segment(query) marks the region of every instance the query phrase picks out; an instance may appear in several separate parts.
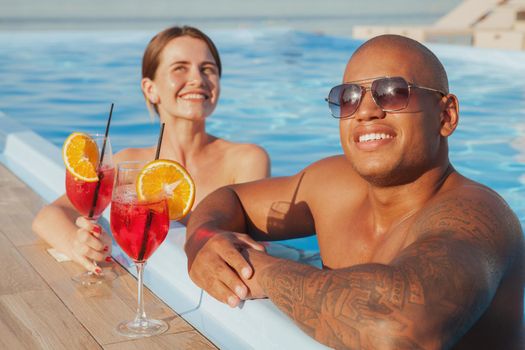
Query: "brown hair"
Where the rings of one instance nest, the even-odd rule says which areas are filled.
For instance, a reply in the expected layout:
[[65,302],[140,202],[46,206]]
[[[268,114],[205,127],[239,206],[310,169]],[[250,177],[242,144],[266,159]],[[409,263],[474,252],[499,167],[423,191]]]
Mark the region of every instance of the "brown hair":
[[[162,31],[155,35],[150,41],[145,50],[142,61],[142,78],[147,78],[154,80],[156,72],[160,62],[160,54],[167,44],[173,39],[178,37],[187,36],[202,40],[206,43],[215,61],[218,68],[219,77],[221,77],[222,71],[222,66],[218,50],[212,40],[204,33],[198,29],[190,26],[173,26]],[[149,110],[151,107],[150,102],[145,95],[148,108]],[[157,105],[152,105],[156,113],[158,114]]]

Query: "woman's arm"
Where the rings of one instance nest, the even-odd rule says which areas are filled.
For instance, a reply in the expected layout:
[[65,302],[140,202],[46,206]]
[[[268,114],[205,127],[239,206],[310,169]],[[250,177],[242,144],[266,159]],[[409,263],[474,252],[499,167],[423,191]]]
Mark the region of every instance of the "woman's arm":
[[93,261],[103,261],[111,252],[111,240],[107,234],[101,230],[99,226],[92,223],[88,220],[78,216],[76,211],[65,194],[53,202],[41,209],[35,218],[32,225],[33,231],[50,245],[90,271],[100,273],[100,269]]
[[[92,261],[104,261],[111,253],[111,239],[107,233],[102,230],[99,226],[80,216],[65,194],[43,208],[42,208],[35,218],[32,225],[33,231],[50,245],[90,271],[97,272],[98,267]],[[133,149],[126,149],[114,155],[113,160],[115,165],[119,162],[136,158],[140,155]]]

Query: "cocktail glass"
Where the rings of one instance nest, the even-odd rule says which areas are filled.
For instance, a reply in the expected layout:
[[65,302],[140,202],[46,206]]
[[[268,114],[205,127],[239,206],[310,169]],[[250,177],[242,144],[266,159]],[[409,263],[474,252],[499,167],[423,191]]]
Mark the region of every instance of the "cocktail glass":
[[[100,216],[110,203],[112,194],[114,178],[114,167],[112,159],[112,152],[110,140],[101,134],[92,134],[90,135],[96,143],[99,150],[99,156],[104,148],[104,156],[101,163],[97,165],[97,171],[99,180],[94,182],[87,182],[77,178],[66,169],[66,193],[69,199],[80,215],[96,224]],[[105,268],[101,273],[97,274],[90,271],[85,272],[72,278],[74,281],[87,286],[113,280],[116,278],[116,274],[109,268]],[[103,140],[106,139],[105,146]]]
[[135,319],[121,322],[117,327],[117,333],[131,338],[146,337],[161,334],[168,329],[167,323],[161,320],[147,318],[144,308],[143,293],[143,273],[147,260],[165,239],[169,228],[169,212],[167,200],[163,198],[146,202],[138,200],[136,189],[136,179],[146,162],[134,162],[125,162],[117,164],[117,172],[111,207],[110,223],[112,232],[116,241],[126,254],[134,261],[137,270],[138,296],[138,304]]

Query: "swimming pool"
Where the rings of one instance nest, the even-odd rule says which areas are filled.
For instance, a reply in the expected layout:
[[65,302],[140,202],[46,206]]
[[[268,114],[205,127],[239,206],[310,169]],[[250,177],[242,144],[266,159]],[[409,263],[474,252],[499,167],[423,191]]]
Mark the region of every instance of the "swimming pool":
[[[73,33],[48,32],[44,33],[0,33],[0,137],[0,159],[47,201],[64,192],[64,171],[59,149],[16,124],[25,125],[60,147],[65,137],[73,130],[96,131],[103,129],[110,101],[116,103],[112,128],[112,140],[115,151],[124,147],[154,144],[158,127],[149,120],[139,87],[141,53],[153,32]],[[361,43],[348,39],[322,36],[286,30],[210,31],[221,52],[225,69],[222,84],[222,99],[216,112],[210,120],[209,129],[215,134],[238,141],[258,142],[269,151],[273,162],[273,175],[286,175],[297,171],[314,160],[340,152],[337,121],[330,117],[323,99],[332,85],[338,83],[348,56]],[[458,95],[461,103],[460,127],[450,140],[452,162],[464,174],[492,187],[504,196],[525,225],[525,82],[525,54],[436,45],[431,47],[443,61],[449,73],[452,91]],[[200,290],[191,282],[186,270],[187,261],[183,250],[184,228],[174,226],[163,244],[151,258],[145,280],[148,287],[221,349],[326,349],[303,333],[268,300],[248,301],[240,308],[231,309]],[[299,251],[276,247],[272,253],[292,259],[305,261],[313,256]],[[302,249],[315,250],[315,238],[290,243]],[[124,254],[114,245],[113,256],[125,266],[132,267]]]
[[[361,42],[355,40],[311,34],[284,29],[252,30],[219,30],[208,32],[219,48],[224,67],[221,97],[217,110],[209,120],[209,129],[213,134],[240,142],[255,142],[266,148],[272,157],[272,175],[285,175],[294,173],[315,160],[341,152],[337,120],[330,118],[324,99],[330,87],[339,82],[348,57]],[[141,31],[119,32],[21,32],[0,34],[0,110],[59,146],[70,132],[77,130],[92,132],[103,130],[110,102],[115,103],[111,134],[115,152],[125,147],[153,145],[159,128],[150,118],[144,104],[139,84],[141,55],[153,32]],[[452,162],[460,172],[497,190],[509,203],[525,227],[525,80],[516,78],[525,76],[525,53],[436,45],[431,45],[432,49],[444,63],[449,75],[451,91],[459,97],[461,112],[460,126],[450,140]],[[293,242],[296,247],[316,250],[315,238]]]

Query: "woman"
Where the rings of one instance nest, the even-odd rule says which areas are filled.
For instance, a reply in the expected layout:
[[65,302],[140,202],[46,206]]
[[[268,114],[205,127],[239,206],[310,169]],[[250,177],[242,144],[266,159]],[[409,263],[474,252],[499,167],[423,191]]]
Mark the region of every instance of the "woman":
[[[269,175],[269,157],[261,147],[251,144],[239,144],[216,137],[206,132],[206,118],[211,115],[217,104],[220,92],[221,63],[218,51],[209,37],[196,28],[187,26],[168,28],[155,36],[148,45],[143,56],[141,86],[148,108],[155,111],[165,126],[160,158],[175,160],[184,166],[192,176],[196,186],[195,205],[211,192],[225,185],[261,179]],[[108,235],[95,225],[78,215],[65,194],[40,211],[33,222],[33,230],[51,245],[90,271],[98,273],[102,270],[92,261],[102,261],[110,257],[111,241]],[[128,160],[154,160],[156,146],[144,148],[128,148],[117,153],[114,158],[115,163]]]

